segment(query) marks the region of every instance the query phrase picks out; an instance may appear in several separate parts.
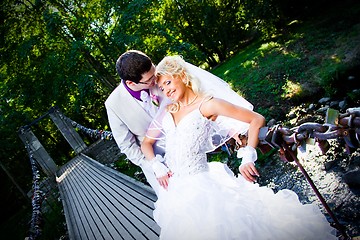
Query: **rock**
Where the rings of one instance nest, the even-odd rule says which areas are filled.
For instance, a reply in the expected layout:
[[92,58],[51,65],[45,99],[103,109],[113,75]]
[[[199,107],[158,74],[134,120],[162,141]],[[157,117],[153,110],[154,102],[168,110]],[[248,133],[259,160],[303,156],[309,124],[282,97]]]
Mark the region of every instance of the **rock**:
[[267,124],[268,128],[269,127],[276,125],[276,121],[277,122],[275,119],[271,119]]
[[351,170],[347,172],[343,175],[343,181],[350,186],[355,187],[360,187],[360,169],[354,169],[356,170]]
[[329,105],[331,109],[332,108],[337,108],[339,105],[339,101],[331,101]]
[[[298,157],[301,164],[309,175],[314,184],[338,219],[341,224],[345,227],[348,234],[355,239],[360,235],[360,152],[359,148],[354,150],[351,155],[346,154],[344,142],[340,138],[339,141],[329,140],[330,148],[324,155],[317,145],[307,145],[306,152],[303,157],[298,153]],[[330,222],[332,222],[331,218],[310,184],[294,162],[286,162],[282,161],[278,152],[266,158],[263,166],[259,166],[260,176],[258,184],[269,187],[276,192],[282,189],[289,189],[295,191],[302,203],[313,203],[318,206]],[[317,122],[321,123],[324,121],[326,112],[330,105],[334,108],[340,111],[352,107],[352,102],[345,99],[338,101],[338,106],[336,106],[336,101],[329,98],[324,98],[318,103],[313,103],[308,106],[302,105],[302,109],[297,109],[291,113],[296,115],[296,123],[291,123],[293,127],[305,122]],[[293,116],[290,112],[287,116],[287,120],[291,121]],[[273,119],[269,121],[268,127],[272,121],[275,125],[278,121]],[[353,93],[360,93],[360,89],[356,89]],[[305,109],[307,110],[307,115],[302,115]]]
[[311,111],[315,110],[316,107],[315,104],[311,103],[308,108],[309,111]]
[[320,108],[315,112],[325,114],[327,110],[329,107],[327,106]]
[[339,103],[339,107],[341,110],[345,110],[347,106],[347,104],[346,100],[341,101]]
[[292,114],[289,114],[288,118],[291,119],[296,118],[297,117],[295,113],[290,113]]
[[335,165],[337,162],[337,160],[330,160],[332,161],[325,162],[324,165],[325,170],[330,170],[334,165],[335,167]]
[[324,104],[330,101],[330,98],[326,97],[322,98],[318,101],[318,103],[323,104]]

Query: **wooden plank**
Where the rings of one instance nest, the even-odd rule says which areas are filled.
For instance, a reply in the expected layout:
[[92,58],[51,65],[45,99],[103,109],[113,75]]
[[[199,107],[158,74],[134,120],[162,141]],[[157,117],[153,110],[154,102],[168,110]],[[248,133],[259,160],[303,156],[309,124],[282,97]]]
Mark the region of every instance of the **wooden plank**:
[[72,221],[73,223],[79,231],[73,239],[94,239],[94,234],[92,231],[92,227],[88,227],[90,222],[86,219],[90,217],[86,215],[86,207],[84,207],[84,203],[81,197],[81,193],[78,187],[79,183],[75,184],[74,177],[77,177],[78,173],[77,172],[77,167],[79,166],[79,162],[77,160],[76,165],[70,167],[76,167],[72,171],[63,182],[67,189],[67,193],[66,198],[70,204],[71,208],[70,211],[73,210],[73,217]]
[[47,176],[53,177],[56,172],[58,169],[58,167],[53,160],[41,143],[37,137],[35,135],[30,128],[21,128],[19,132],[19,136],[25,145],[25,146],[29,145],[30,148],[34,158],[39,165]]
[[[126,195],[126,199],[129,199],[130,203],[134,201],[139,202],[141,202],[141,205],[133,205],[140,208],[138,209],[145,212],[147,212],[147,216],[148,214],[152,219],[152,211],[154,210],[154,206],[153,204],[154,202],[153,197],[156,195],[150,195],[151,199],[150,200],[149,195],[144,194],[140,190],[140,192],[133,188],[132,184],[131,182],[128,186],[126,181],[120,181],[123,179],[119,179],[115,177],[117,176],[111,176],[107,173],[109,172],[104,172],[94,166],[92,170],[97,172],[99,178],[101,177],[103,182],[107,182],[111,183],[107,185],[106,188],[111,188],[113,193],[114,192],[122,191],[122,194]],[[150,193],[153,194],[153,192]]]
[[154,191],[148,186],[112,169],[105,166],[82,154],[76,157],[60,169],[57,173],[57,179],[60,191],[69,232],[70,239],[158,239],[160,229],[153,219],[152,215],[156,198]]
[[[129,231],[132,231],[126,228],[127,226],[123,223],[127,221],[122,216],[122,212],[117,209],[112,208],[112,203],[106,200],[104,195],[108,191],[105,189],[99,189],[98,186],[99,183],[95,177],[95,181],[88,177],[91,175],[85,174],[88,172],[92,172],[91,176],[95,176],[97,177],[95,172],[88,171],[87,166],[81,165],[81,169],[82,177],[80,181],[82,182],[83,186],[88,192],[87,196],[93,200],[93,204],[98,206],[100,210],[109,222],[107,225],[102,225],[101,229],[106,230],[107,232],[108,228],[112,235],[113,235],[117,238],[121,237],[124,239],[133,239]],[[98,213],[91,209],[88,211],[93,211],[94,213]],[[116,199],[113,201],[117,201]],[[98,219],[100,221],[102,220]]]
[[[142,195],[151,200],[152,203],[156,201],[157,199],[156,195],[152,188],[147,185],[136,180],[135,179],[128,176],[113,169],[109,168],[98,162],[83,154],[81,155],[85,157],[84,161],[85,160],[90,162],[89,163],[97,168],[102,170],[106,172],[108,176],[113,176],[116,180],[116,181],[120,182],[125,185]],[[120,178],[118,177],[121,176]]]
[[70,236],[74,236],[75,239],[79,239],[77,236],[79,235],[79,231],[80,231],[74,221],[75,217],[74,210],[72,210],[71,203],[63,196],[66,196],[66,191],[67,193],[66,186],[65,188],[64,184],[59,184],[59,190],[61,194],[61,198],[63,206],[64,212],[65,217],[66,215],[66,222],[68,230]]
[[[89,202],[93,202],[94,206],[98,206],[96,204],[97,198],[94,199],[95,195],[88,191],[86,192],[82,191],[82,192],[78,191],[78,188],[74,187],[75,186],[86,190],[87,187],[82,180],[84,172],[79,171],[84,163],[82,158],[81,160],[81,164],[77,164],[76,168],[76,172],[73,172],[72,176],[67,179],[68,185],[69,183],[72,185],[72,189],[71,194],[74,196],[66,196],[74,202],[76,202],[75,204],[80,206],[88,204]],[[92,217],[96,216],[96,220],[93,220],[100,226],[96,226],[98,232],[105,236],[108,235],[110,236],[106,239],[122,239],[120,234],[116,230],[118,229],[112,229],[113,227],[111,221],[114,221],[114,219],[109,219],[107,215],[103,213],[103,210],[97,207],[93,209],[88,209],[89,213],[88,215],[92,216]],[[79,210],[81,211],[77,211],[79,219],[78,223],[74,223],[80,226],[86,233],[85,239],[97,239],[93,235],[92,231],[94,231],[93,227],[86,222],[80,221],[83,219],[80,217],[85,215],[83,207]],[[84,195],[87,199],[79,199],[79,195]],[[110,231],[113,235],[115,235],[111,237]],[[84,174],[92,174],[91,172]],[[83,232],[81,235],[84,236]],[[87,201],[88,203],[84,202]]]
[[63,203],[64,209],[64,213],[66,218],[66,222],[68,227],[69,235],[71,239],[87,239],[80,236],[86,236],[86,233],[83,228],[81,222],[81,218],[77,208],[76,201],[70,196],[74,191],[66,178],[72,174],[75,174],[73,173],[75,166],[71,164],[78,162],[78,156],[71,161],[67,163],[65,166],[58,171],[59,179],[57,176],[57,180],[59,188],[61,198]]
[[[91,187],[89,184],[88,188],[95,188],[99,191],[101,200],[110,212],[106,213],[110,215],[114,212],[118,212],[122,215],[113,216],[116,218],[122,223],[127,231],[132,235],[134,239],[142,238],[139,233],[147,232],[148,226],[153,222],[152,217],[152,209],[146,208],[146,210],[143,206],[143,202],[139,201],[131,196],[122,189],[112,187],[111,184],[106,178],[101,178],[101,172],[96,172],[96,169],[93,170],[96,175],[95,179],[93,176],[95,175],[88,176],[88,182],[92,182],[93,184]],[[146,215],[145,212],[147,212],[151,211],[151,215]],[[107,190],[110,186],[112,190]],[[143,208],[144,211],[138,210]],[[88,171],[87,167],[84,171]]]
[[87,238],[84,239],[112,239],[109,233],[105,231],[100,231],[103,225],[103,221],[95,216],[98,212],[94,211],[93,200],[82,180],[81,172],[78,171],[82,165],[80,163],[76,168],[76,172],[68,177],[67,182],[71,191],[73,199],[74,205],[76,205],[78,211],[77,211],[80,216],[85,221],[81,221],[81,227],[85,229],[86,234]]
[[[117,188],[110,183],[108,181],[105,174],[102,174],[96,167],[91,170],[89,169],[85,169],[85,172],[93,171],[95,173],[89,176],[89,182],[93,182],[95,187],[100,189],[100,193],[102,194],[101,199],[107,207],[110,212],[109,214],[116,211],[122,213],[122,224],[125,225],[126,230],[130,232],[134,236],[135,240],[143,237],[137,235],[139,232],[143,234],[143,233],[148,231],[149,227],[147,226],[153,226],[154,222],[152,218],[153,202],[150,202],[147,198],[147,205],[151,204],[151,209],[145,206],[143,202],[136,199],[137,193],[135,192],[131,192],[131,189],[127,189]],[[113,190],[109,191],[109,186]],[[147,211],[147,215],[143,214]],[[98,179],[101,177],[106,177],[104,178]],[[89,166],[86,164],[86,168]],[[142,211],[138,210],[142,208]],[[118,215],[113,217],[119,217]],[[92,176],[96,176],[95,178]],[[130,190],[130,194],[128,193]]]

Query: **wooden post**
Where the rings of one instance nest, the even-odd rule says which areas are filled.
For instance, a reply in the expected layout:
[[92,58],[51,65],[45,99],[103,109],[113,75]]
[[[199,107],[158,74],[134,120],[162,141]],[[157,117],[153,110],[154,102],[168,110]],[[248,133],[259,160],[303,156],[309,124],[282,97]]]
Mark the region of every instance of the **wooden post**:
[[32,153],[34,158],[40,166],[46,175],[50,177],[54,177],[58,167],[35,135],[30,128],[21,128],[19,132],[19,136],[20,138],[27,147],[27,144],[30,148],[31,153]]
[[54,111],[49,113],[49,115],[64,137],[73,149],[74,150],[76,154],[78,154],[83,151],[87,147],[80,136],[79,135],[75,130],[73,126],[68,122],[66,120],[62,115],[62,114],[58,109],[54,109]]

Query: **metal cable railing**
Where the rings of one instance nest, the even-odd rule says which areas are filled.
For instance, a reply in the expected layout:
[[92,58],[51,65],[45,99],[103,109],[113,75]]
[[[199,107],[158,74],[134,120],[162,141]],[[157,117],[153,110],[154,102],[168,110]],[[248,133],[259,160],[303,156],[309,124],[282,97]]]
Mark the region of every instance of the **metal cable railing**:
[[67,121],[76,129],[89,136],[94,139],[98,139],[111,140],[113,139],[113,135],[111,131],[107,131],[95,129],[96,130],[88,128],[87,128],[80,124],[65,116],[66,115],[61,115],[61,117],[65,119]]
[[33,182],[32,186],[33,192],[32,201],[32,216],[30,222],[30,226],[28,240],[35,240],[41,235],[42,231],[41,226],[43,218],[42,217],[41,207],[44,199],[44,194],[42,190],[40,188],[40,173],[37,166],[35,159],[34,159],[31,151],[29,145],[25,145],[28,152],[32,171],[33,177]]

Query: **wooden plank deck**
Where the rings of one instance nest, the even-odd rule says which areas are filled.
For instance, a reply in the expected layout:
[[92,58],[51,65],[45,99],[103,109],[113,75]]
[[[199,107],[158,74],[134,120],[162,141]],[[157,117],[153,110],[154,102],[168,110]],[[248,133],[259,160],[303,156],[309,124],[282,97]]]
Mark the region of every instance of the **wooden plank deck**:
[[58,170],[57,175],[57,181],[64,209],[70,239],[102,239],[106,240],[111,239],[158,239],[160,231],[159,226],[154,222],[152,214],[156,197],[154,191],[148,186],[119,172],[105,166],[97,162],[86,155],[80,154]]

